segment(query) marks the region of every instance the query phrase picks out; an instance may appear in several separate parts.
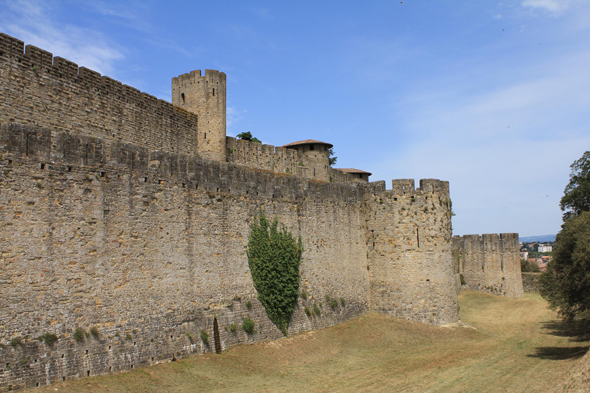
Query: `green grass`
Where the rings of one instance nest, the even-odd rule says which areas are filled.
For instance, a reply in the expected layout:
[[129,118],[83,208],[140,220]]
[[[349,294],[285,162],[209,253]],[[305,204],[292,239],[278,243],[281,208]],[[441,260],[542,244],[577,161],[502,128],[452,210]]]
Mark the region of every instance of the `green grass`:
[[270,342],[234,347],[219,355],[210,354],[193,357],[117,375],[76,380],[34,390],[34,392],[53,392],[56,387],[61,393],[85,392],[173,392],[216,391],[245,392],[331,392],[547,392],[564,378],[570,368],[586,351],[589,343],[575,336],[576,330],[562,325],[538,294],[527,294],[524,299],[511,299],[465,291],[460,297],[462,321],[476,328],[458,327],[437,327],[372,313],[334,327],[302,334]]

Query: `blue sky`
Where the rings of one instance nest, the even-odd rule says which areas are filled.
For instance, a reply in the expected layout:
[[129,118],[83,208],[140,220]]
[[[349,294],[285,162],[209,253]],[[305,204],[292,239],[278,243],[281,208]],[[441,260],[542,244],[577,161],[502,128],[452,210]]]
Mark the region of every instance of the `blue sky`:
[[339,167],[353,167],[373,172],[372,180],[389,180],[400,178],[437,178],[450,181],[454,210],[454,234],[518,232],[523,236],[555,234],[562,223],[558,203],[568,179],[571,163],[590,148],[590,1],[575,0],[453,1],[442,0],[366,1],[209,1],[205,2],[41,1],[0,1],[0,31],[169,101],[171,77],[197,69],[220,69],[228,76],[228,135],[249,131],[265,143],[277,145],[308,138],[334,143]]

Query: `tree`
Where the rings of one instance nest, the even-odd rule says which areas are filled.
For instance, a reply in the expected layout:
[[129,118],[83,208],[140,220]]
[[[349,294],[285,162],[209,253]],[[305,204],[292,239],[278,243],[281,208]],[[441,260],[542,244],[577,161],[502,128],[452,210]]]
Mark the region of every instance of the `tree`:
[[575,161],[571,166],[570,180],[564,191],[564,195],[559,203],[563,212],[564,223],[561,230],[557,235],[552,254],[553,258],[540,278],[541,288],[541,295],[549,302],[551,307],[558,310],[559,314],[568,322],[590,310],[590,151],[586,151],[580,159]]
[[521,261],[521,272],[533,272],[537,273],[541,271],[539,267],[536,263],[532,263],[529,261],[521,258],[520,263]]
[[254,286],[258,294],[258,298],[264,307],[269,318],[282,332],[286,337],[290,320],[299,296],[299,289],[300,275],[299,270],[303,249],[301,238],[296,241],[286,229],[278,230],[278,221],[276,217],[271,224],[261,211],[259,216],[251,226],[251,233],[249,238],[247,255]]
[[570,176],[570,180],[565,189],[564,195],[561,199],[560,204],[561,210],[564,211],[564,220],[580,215],[584,211],[590,211],[590,151],[586,151],[580,159],[576,161],[570,166],[572,170]]
[[331,148],[327,151],[329,151],[329,166],[332,167],[336,164],[337,160],[337,159],[338,158],[333,155],[335,154],[333,148]]
[[237,136],[239,139],[249,141],[259,143],[263,143],[257,138],[252,136],[251,132],[243,132],[237,135]]
[[540,277],[541,287],[541,295],[549,302],[551,307],[557,310],[566,321],[570,321],[580,314],[590,310],[590,212],[581,212],[580,214],[567,220],[562,227],[562,230],[558,233],[553,251],[553,259],[548,265],[546,272]]

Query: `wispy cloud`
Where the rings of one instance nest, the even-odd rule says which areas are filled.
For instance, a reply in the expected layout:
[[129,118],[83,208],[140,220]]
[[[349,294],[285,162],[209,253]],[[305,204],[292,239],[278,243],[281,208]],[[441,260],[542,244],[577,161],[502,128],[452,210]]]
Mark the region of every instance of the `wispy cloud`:
[[470,91],[470,86],[454,86],[452,92],[424,90],[404,99],[400,106],[403,110],[402,128],[405,133],[413,136],[409,146],[380,167],[393,169],[376,174],[378,178],[413,177],[417,179],[431,177],[449,180],[457,217],[453,220],[458,233],[473,232],[507,232],[520,231],[530,235],[539,232],[556,233],[562,221],[558,203],[568,178],[569,165],[590,147],[590,128],[582,126],[590,103],[590,76],[587,71],[590,66],[590,52],[574,52],[569,56],[538,66],[532,66],[525,80],[500,82],[496,89],[479,92]]
[[[228,106],[226,110],[227,121],[227,135],[235,137],[236,133],[234,129],[234,126],[239,123],[245,113],[247,113],[247,110],[241,110],[231,106]],[[244,130],[240,131],[241,132]]]
[[112,75],[115,63],[124,58],[122,49],[108,42],[102,33],[70,24],[57,23],[52,17],[52,11],[49,5],[35,0],[7,1],[7,11],[0,16],[0,30],[1,30],[22,40],[27,44],[32,44],[76,63],[104,74]]

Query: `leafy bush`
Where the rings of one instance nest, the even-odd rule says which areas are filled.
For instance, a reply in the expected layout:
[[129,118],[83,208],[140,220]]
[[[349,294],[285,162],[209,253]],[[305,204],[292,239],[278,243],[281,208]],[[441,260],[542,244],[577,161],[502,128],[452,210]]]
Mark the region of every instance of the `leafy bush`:
[[305,306],[304,310],[305,314],[309,317],[311,317],[312,314],[311,311],[308,306]]
[[58,341],[58,337],[55,334],[47,332],[44,336],[42,336],[46,345],[51,347],[52,346]]
[[321,311],[317,304],[315,302],[313,308],[313,312],[316,316],[320,316],[321,315]]
[[230,331],[232,332],[236,332],[237,330],[237,325],[236,323],[232,323],[232,325],[230,327]]
[[23,344],[23,340],[22,337],[18,336],[11,339],[10,344],[11,346],[15,347]]
[[205,329],[201,330],[200,335],[201,340],[206,344],[208,343],[208,340],[209,336]]
[[190,342],[192,343],[193,341],[193,337],[191,333],[190,332],[186,332],[186,335]]
[[73,332],[73,337],[77,342],[81,342],[84,341],[85,333],[84,329],[83,329],[79,327],[77,329],[76,327],[74,334]]
[[332,309],[335,309],[337,307],[338,303],[338,301],[334,299],[335,300],[331,300],[329,304]]
[[252,305],[251,301],[248,301],[246,305],[247,309],[250,310],[251,310],[252,306]]
[[345,300],[342,296],[340,299],[340,303],[343,308],[345,305]]
[[91,335],[98,339],[100,335],[98,328],[95,326],[94,326],[90,329],[90,333],[93,334]]
[[254,333],[254,329],[255,323],[250,318],[246,318],[243,322],[242,327],[245,332],[249,334],[253,334]]
[[467,284],[466,283],[466,282],[464,278],[463,274],[460,274],[460,283],[462,286]]
[[302,291],[300,295],[301,298],[305,300],[307,300],[308,296],[306,292],[304,291]]
[[524,272],[540,272],[540,268],[539,267],[536,263],[532,263],[526,260],[522,259],[520,260],[521,266],[521,271]]
[[281,331],[285,336],[287,334],[289,323],[299,295],[299,286],[300,276],[299,269],[303,247],[300,237],[297,242],[286,229],[279,231],[277,218],[270,224],[261,211],[258,217],[251,226],[251,232],[248,245],[248,260],[254,284],[258,294],[258,298],[264,307],[269,318]]

